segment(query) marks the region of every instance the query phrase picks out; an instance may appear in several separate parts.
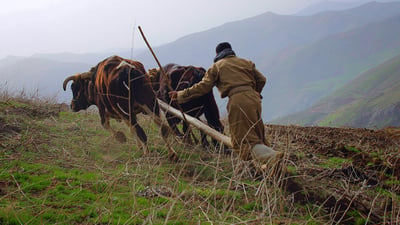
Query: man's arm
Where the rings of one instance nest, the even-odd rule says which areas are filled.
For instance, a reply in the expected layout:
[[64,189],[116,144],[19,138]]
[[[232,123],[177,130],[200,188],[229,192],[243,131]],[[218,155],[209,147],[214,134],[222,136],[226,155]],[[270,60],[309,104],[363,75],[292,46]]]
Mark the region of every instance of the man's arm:
[[255,66],[255,64],[253,64],[253,71],[256,83],[256,91],[260,93],[261,93],[262,90],[266,83],[266,77],[264,76],[263,75]]
[[[190,101],[190,100],[204,95],[210,92],[212,89],[215,83],[215,74],[212,69],[211,67],[205,74],[205,75],[202,80],[198,83],[189,88],[176,92],[176,100],[180,103],[184,103]],[[170,96],[171,98],[171,94],[174,95],[174,93],[171,93]]]

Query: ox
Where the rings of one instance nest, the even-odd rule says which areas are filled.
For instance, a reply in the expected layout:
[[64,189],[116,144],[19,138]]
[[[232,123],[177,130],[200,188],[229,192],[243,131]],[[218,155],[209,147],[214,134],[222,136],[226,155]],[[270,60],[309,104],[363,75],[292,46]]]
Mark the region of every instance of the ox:
[[[199,82],[203,77],[206,71],[203,67],[185,66],[180,66],[172,63],[164,66],[163,67],[166,77],[161,74],[160,70],[152,69],[149,71],[150,77],[154,91],[157,93],[157,97],[165,102],[170,103],[175,108],[179,108],[176,102],[171,102],[168,93],[171,88],[175,90],[182,90],[188,87],[190,87]],[[199,119],[200,116],[204,114],[205,117],[209,126],[222,133],[223,133],[224,128],[220,121],[219,111],[212,91],[205,95],[180,105],[181,109],[188,114]],[[188,128],[187,123],[183,122],[183,131],[185,135],[182,134],[177,127],[177,124],[182,120],[166,112],[167,121],[177,136],[184,136],[186,142],[191,143],[190,138],[187,134]],[[209,147],[209,144],[207,140],[207,136],[201,131],[201,142],[204,147]],[[213,139],[212,141],[215,146],[219,146],[219,142]]]
[[166,123],[161,120],[160,115],[160,109],[150,82],[143,65],[139,62],[122,58],[117,56],[112,56],[100,62],[88,72],[83,73],[68,77],[64,80],[63,87],[65,92],[68,81],[73,81],[71,86],[73,97],[71,104],[71,109],[75,112],[86,109],[92,105],[97,105],[99,112],[102,126],[113,133],[117,140],[122,141],[126,141],[126,137],[122,132],[113,130],[110,126],[109,120],[112,118],[125,121],[130,128],[131,132],[135,133],[139,143],[146,153],[148,152],[147,137],[144,131],[137,122],[136,114],[141,113],[151,115],[156,123],[161,126],[161,133],[163,138],[166,142],[169,150],[169,156],[171,160],[177,160],[177,156],[170,145],[168,137],[171,130]]

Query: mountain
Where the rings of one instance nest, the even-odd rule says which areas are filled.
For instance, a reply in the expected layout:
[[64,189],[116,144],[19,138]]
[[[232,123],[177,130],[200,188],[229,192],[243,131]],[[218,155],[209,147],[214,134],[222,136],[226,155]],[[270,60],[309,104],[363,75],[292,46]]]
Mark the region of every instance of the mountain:
[[[90,53],[81,53],[83,54],[63,52],[65,53],[39,54],[35,54],[30,57],[8,56],[0,61],[0,76],[3,82],[4,83],[0,83],[0,89],[6,84],[8,91],[18,92],[22,91],[29,92],[38,92],[40,95],[49,97],[61,102],[69,102],[71,98],[71,94],[69,91],[65,92],[62,89],[62,82],[66,77],[77,73],[84,72],[88,70],[99,62],[112,55],[119,55],[126,58],[130,58],[130,51],[126,50],[110,50],[110,52]],[[135,55],[143,52],[143,49],[139,49],[135,51]]]
[[24,59],[24,57],[10,55],[5,58],[1,60],[0,61],[0,67],[2,67],[10,65],[15,65],[15,63],[16,63],[20,60]]
[[[238,55],[254,61],[261,72],[267,76],[269,81],[263,93],[263,118],[267,121],[277,117],[303,110],[322,97],[327,95],[350,80],[358,74],[395,55],[395,53],[384,52],[397,49],[396,42],[399,36],[399,28],[383,24],[391,22],[382,22],[400,14],[400,2],[382,3],[371,2],[356,8],[335,12],[325,12],[310,16],[282,15],[267,13],[251,18],[226,24],[206,31],[189,35],[169,44],[154,49],[161,63],[165,64],[171,62],[186,65],[190,64],[207,68],[211,65],[214,54],[215,45],[221,41],[230,41]],[[327,79],[331,78],[332,73],[327,68],[333,68],[337,71],[336,75],[341,78],[333,80],[335,86],[326,87],[332,80],[327,82],[321,79],[321,86],[311,78],[320,76]],[[146,52],[137,58],[145,64],[146,68],[157,67],[150,53]],[[345,54],[351,56],[355,54],[361,55],[357,62],[347,69],[351,61],[334,61],[344,59]],[[356,48],[347,48],[354,44],[363,43],[363,45]],[[369,34],[369,29],[375,29],[376,33]],[[385,46],[387,39],[393,39]],[[335,68],[342,68],[343,71],[339,71]],[[219,104],[221,108],[225,108],[223,104]]]
[[[159,60],[164,64],[172,62],[184,65],[198,65],[206,68],[212,63],[215,45],[219,41],[230,40],[239,56],[247,57],[253,60],[261,71],[267,76],[269,81],[263,93],[263,118],[268,120],[302,110],[309,106],[322,97],[327,95],[353,78],[360,73],[397,54],[399,31],[398,21],[396,15],[400,15],[400,3],[380,3],[372,2],[353,9],[336,12],[327,12],[309,16],[290,16],[267,13],[252,18],[230,23],[202,32],[189,35],[169,44],[154,48]],[[136,58],[148,68],[158,67],[149,52],[145,51]],[[225,108],[222,100],[217,97],[218,101],[223,113]],[[258,33],[252,37],[247,34]],[[217,42],[216,37],[220,37]]]
[[[34,58],[38,58],[51,60],[55,60],[59,62],[74,63],[84,63],[92,65],[95,65],[99,62],[112,55],[118,55],[125,58],[131,58],[131,51],[124,49],[113,49],[115,50],[110,49],[112,50],[102,52],[84,53],[79,54],[77,53],[72,53],[66,52],[62,53],[44,54],[36,54],[31,57]],[[135,49],[134,55],[142,54],[146,49]]]
[[[216,44],[221,41],[227,41],[231,42],[238,56],[247,58],[255,62],[260,71],[268,77],[268,83],[263,92],[263,119],[266,121],[303,110],[344,85],[359,74],[398,54],[399,50],[399,29],[400,2],[386,3],[380,3],[372,2],[359,7],[346,10],[323,12],[311,16],[288,15],[279,15],[272,13],[266,13],[250,18],[225,24],[208,30],[188,35],[168,44],[153,48],[158,58],[162,64],[172,63],[201,66],[208,68],[212,63]],[[57,54],[36,55],[32,57],[23,59],[13,59],[8,62],[0,61],[0,77],[20,82],[25,81],[29,86],[35,83],[46,84],[45,88],[58,92],[62,89],[59,85],[67,75],[87,70],[105,57],[116,54],[129,58],[129,50],[125,52],[114,52],[93,54],[75,55],[63,53]],[[142,62],[146,69],[158,67],[150,53],[147,49],[144,53],[136,52],[134,59]],[[222,112],[226,103],[226,99],[217,98]],[[33,79],[28,75],[37,73],[43,76],[42,81],[37,78]],[[33,64],[49,68],[30,67],[29,60],[37,61]],[[58,71],[51,71],[54,66],[59,67]],[[53,83],[46,83],[51,79]]]
[[7,86],[8,91],[15,94],[19,94],[18,92],[24,91],[28,94],[39,92],[40,95],[55,98],[60,101],[69,101],[71,97],[71,93],[64,92],[62,89],[62,81],[68,76],[90,69],[92,65],[79,62],[62,62],[45,58],[30,57],[26,58],[20,58],[12,62],[7,58],[3,61],[10,62],[0,67],[0,76]]
[[[273,60],[279,53],[315,42],[330,35],[348,31],[368,24],[374,22],[381,21],[400,14],[400,2],[386,3],[381,3],[371,2],[356,8],[335,12],[325,12],[309,16],[285,15],[280,15],[269,12],[250,18],[225,24],[208,30],[188,35],[168,44],[153,48],[162,64],[166,64],[172,62],[185,65],[192,64],[205,67],[209,67],[215,54],[215,46],[222,41],[230,41],[238,55],[251,59],[258,65]],[[148,68],[157,66],[153,58],[150,53],[147,51],[137,57]],[[262,71],[266,73],[269,71]]]
[[311,15],[322,12],[329,11],[340,11],[356,7],[361,5],[366,1],[340,1],[342,2],[334,1],[321,1],[317,3],[307,7],[295,14],[298,15],[303,15],[303,16],[307,15]]
[[268,64],[259,66],[261,70],[265,71],[269,68],[271,72],[268,86],[264,91],[264,95],[268,103],[264,103],[264,113],[270,116],[275,117],[290,114],[294,112],[303,110],[310,106],[322,97],[326,96],[345,84],[359,74],[400,53],[400,15],[378,23],[375,23],[359,28],[327,37],[302,48],[287,52]]
[[96,64],[100,61],[109,56],[109,53],[87,53],[81,54],[64,52],[64,53],[43,54],[35,54],[30,58],[36,59],[40,59],[55,60],[61,63],[65,62],[66,63],[83,63],[91,65],[95,65]]
[[388,126],[400,126],[400,55],[399,55],[363,73],[343,87],[319,101],[311,107],[301,112],[275,120],[274,123],[311,125],[332,126],[346,126],[355,127],[382,128]]

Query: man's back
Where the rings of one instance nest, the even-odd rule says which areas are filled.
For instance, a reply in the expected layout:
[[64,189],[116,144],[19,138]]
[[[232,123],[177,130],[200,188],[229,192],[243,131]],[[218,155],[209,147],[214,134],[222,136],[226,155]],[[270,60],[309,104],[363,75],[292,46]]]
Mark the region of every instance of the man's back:
[[251,61],[241,58],[234,56],[229,56],[224,58],[213,64],[209,72],[216,76],[216,85],[221,93],[221,97],[226,97],[232,89],[239,87],[250,87],[255,91],[257,86],[256,84],[260,82],[263,83],[262,86],[265,84],[265,77],[255,69],[255,65]]

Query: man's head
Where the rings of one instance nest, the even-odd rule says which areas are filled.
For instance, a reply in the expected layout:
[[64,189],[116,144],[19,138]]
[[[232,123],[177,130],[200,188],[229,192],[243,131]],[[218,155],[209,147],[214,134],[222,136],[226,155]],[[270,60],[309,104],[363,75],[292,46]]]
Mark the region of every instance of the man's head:
[[231,45],[229,44],[231,43],[225,42],[221,42],[223,43],[219,43],[216,48],[216,54],[218,54],[222,51],[226,49],[232,49]]

